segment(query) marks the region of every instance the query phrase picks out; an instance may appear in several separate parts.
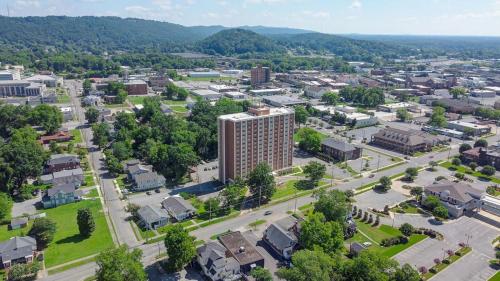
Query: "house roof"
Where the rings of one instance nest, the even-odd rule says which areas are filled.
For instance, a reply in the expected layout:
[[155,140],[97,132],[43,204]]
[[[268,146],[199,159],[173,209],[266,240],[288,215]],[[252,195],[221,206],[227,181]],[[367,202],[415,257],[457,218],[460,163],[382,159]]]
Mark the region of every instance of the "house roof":
[[296,244],[298,240],[296,236],[291,232],[282,228],[279,226],[273,223],[266,230],[266,240],[271,244],[277,249],[281,251],[287,248]]
[[46,193],[48,197],[51,197],[58,193],[63,193],[67,194],[70,193],[74,193],[76,188],[74,184],[72,183],[68,183],[70,184],[66,184],[58,185],[47,190]]
[[405,130],[399,129],[392,127],[386,127],[373,135],[374,137],[384,139],[403,144],[412,146],[417,145],[424,143],[431,143],[440,139],[435,136],[429,134],[422,131],[412,130]]
[[162,206],[167,210],[175,214],[180,214],[185,213],[191,211],[195,211],[195,209],[192,205],[191,203],[181,197],[175,196],[171,196],[162,201]]
[[139,185],[146,182],[155,181],[159,183],[160,182],[164,182],[165,180],[165,178],[161,175],[155,172],[145,172],[147,173],[138,174],[134,176],[134,179],[137,185]]
[[456,183],[448,180],[441,180],[441,181],[425,187],[425,191],[430,191],[439,194],[443,196],[448,196],[451,198],[464,203],[476,198],[480,198],[483,192],[474,188],[467,184],[460,182]]
[[148,224],[150,224],[166,218],[168,219],[168,215],[165,211],[160,209],[161,208],[154,207],[150,205],[148,205],[141,207],[137,212],[137,213],[142,220]]
[[139,164],[135,165],[131,165],[127,166],[127,168],[128,172],[132,175],[136,175],[142,173],[149,172],[152,170],[151,167],[152,166],[147,166]]
[[71,154],[53,154],[55,155],[51,155],[49,160],[47,161],[47,165],[54,165],[72,162],[77,162],[79,163],[80,161],[77,155]]
[[322,141],[322,145],[324,145],[344,152],[351,151],[355,150],[356,148],[355,146],[349,143],[339,140],[331,138],[327,138]]
[[32,254],[36,249],[36,240],[33,238],[28,236],[20,237],[16,236],[6,241],[0,243],[0,257],[3,262],[17,259],[26,257]]
[[262,255],[258,251],[241,233],[240,231],[236,231],[219,236],[219,240],[231,253],[234,258],[238,261],[240,265],[245,265],[255,263],[264,259]]
[[202,267],[209,269],[214,269],[219,273],[223,271],[230,272],[239,272],[240,265],[236,259],[232,257],[226,257],[225,253],[227,249],[217,242],[208,242],[202,246],[197,249],[198,256],[201,258],[199,260]]
[[53,175],[53,177],[54,179],[68,177],[79,175],[83,175],[83,171],[81,168],[77,168],[75,169],[67,170],[63,170],[58,172],[54,172]]

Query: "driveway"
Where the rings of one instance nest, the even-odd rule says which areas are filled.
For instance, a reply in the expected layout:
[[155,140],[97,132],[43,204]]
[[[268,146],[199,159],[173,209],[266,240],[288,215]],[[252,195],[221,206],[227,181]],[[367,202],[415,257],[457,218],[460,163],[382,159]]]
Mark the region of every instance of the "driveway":
[[41,195],[37,195],[35,198],[23,201],[24,202],[17,202],[13,204],[12,213],[12,217],[17,217],[22,216],[26,214],[31,215],[37,213],[36,206],[41,200]]
[[359,194],[354,197],[356,201],[354,204],[359,208],[365,209],[372,208],[379,210],[383,210],[386,205],[391,206],[398,204],[409,199],[406,196],[398,192],[391,189],[387,192],[383,193],[372,190]]

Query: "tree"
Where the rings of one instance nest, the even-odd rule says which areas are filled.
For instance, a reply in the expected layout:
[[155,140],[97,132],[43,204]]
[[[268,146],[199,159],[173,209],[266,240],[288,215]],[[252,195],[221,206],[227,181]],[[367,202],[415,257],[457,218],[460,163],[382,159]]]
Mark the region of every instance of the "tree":
[[238,184],[229,184],[221,191],[221,195],[223,198],[223,204],[225,208],[229,208],[234,206],[235,204],[239,203],[244,196],[245,189],[244,186],[242,186]]
[[381,188],[383,191],[387,191],[391,188],[392,182],[390,178],[386,176],[384,176],[379,179],[380,184]]
[[400,268],[397,268],[391,281],[421,281],[420,276],[418,272],[410,265],[406,263]]
[[220,214],[221,208],[221,202],[219,198],[208,198],[204,203],[204,207],[206,212],[209,212],[209,214],[208,214],[211,218],[219,214]]
[[322,179],[326,171],[326,166],[316,161],[311,161],[304,167],[303,171],[306,177],[311,182],[312,186],[316,186],[318,183],[320,179]]
[[466,94],[466,89],[465,89],[461,87],[455,87],[450,90],[450,94],[452,94],[454,100],[455,99],[456,99]]
[[432,211],[433,210],[438,206],[441,204],[441,203],[438,197],[434,196],[435,195],[431,195],[426,197],[422,204],[423,204],[423,206]]
[[461,154],[466,151],[471,149],[473,148],[469,145],[470,144],[464,143],[460,145],[459,149],[459,153]]
[[62,113],[59,108],[45,104],[42,104],[35,107],[30,113],[29,117],[31,124],[41,126],[48,134],[52,134],[56,132],[60,128],[63,121],[63,117]]
[[0,164],[0,180],[4,183],[0,184],[3,188],[13,190],[19,190],[29,178],[36,178],[42,174],[43,166],[47,158],[47,155],[40,143],[36,140],[37,136],[36,132],[30,127],[23,128],[14,130],[11,137],[10,142],[4,145],[0,145],[0,159],[3,159]]
[[312,153],[316,153],[320,151],[321,147],[321,134],[315,130],[310,128],[303,128],[298,131],[299,142],[299,147],[304,150]]
[[305,124],[309,115],[309,113],[304,106],[296,106],[295,109],[295,122],[298,124],[300,129],[300,124]]
[[411,195],[416,197],[417,199],[418,200],[423,193],[423,188],[419,186],[415,187],[412,187],[410,191],[410,193]]
[[441,107],[437,106],[433,108],[433,112],[430,118],[429,123],[431,126],[438,127],[445,127],[447,123],[447,121],[445,117],[445,109]]
[[251,270],[250,274],[255,280],[256,281],[273,281],[273,277],[269,270],[265,268],[261,267],[257,267],[252,270]]
[[85,115],[85,117],[89,124],[93,124],[97,122],[99,118],[99,111],[94,107],[90,107],[86,110]]
[[96,261],[98,268],[96,271],[96,281],[117,281],[128,280],[147,281],[147,276],[141,261],[142,253],[140,249],[136,248],[130,251],[126,245],[122,245],[117,248],[113,248],[103,251],[96,257]]
[[495,174],[496,170],[493,166],[488,165],[484,166],[481,170],[481,173],[487,176],[493,176]]
[[0,192],[0,221],[2,221],[10,216],[13,203],[11,198],[10,198],[8,194],[2,192],[1,194]]
[[329,105],[336,105],[339,101],[340,99],[339,94],[338,94],[334,92],[325,92],[321,98],[321,100]]
[[406,122],[412,119],[412,115],[404,108],[401,108],[396,111],[396,115],[397,119],[398,119],[402,122]]
[[411,168],[407,168],[405,172],[407,180],[412,181],[418,176],[418,169],[414,167],[409,167]]
[[397,265],[396,261],[384,256],[378,252],[372,251],[363,251],[356,257],[351,261],[347,262],[345,266],[344,275],[350,279],[347,280],[358,281],[373,281],[388,280],[387,272],[395,272]]
[[115,100],[114,98],[114,103],[117,104],[123,104],[127,100],[128,94],[126,90],[124,90],[120,89],[116,95]]
[[[430,168],[431,166],[430,170],[432,171],[436,171],[436,166],[437,168],[438,164],[436,161],[430,161],[429,164]],[[418,171],[417,172],[418,174]]]
[[483,139],[479,139],[474,143],[474,147],[479,147],[486,148],[488,147],[488,143],[487,140]]
[[110,139],[111,138],[109,125],[106,123],[97,123],[92,126],[93,136],[93,143],[101,148],[103,148],[109,143]]
[[117,141],[112,144],[111,148],[114,156],[120,161],[126,160],[132,157],[133,152],[132,149],[131,145],[129,141]]
[[83,91],[85,95],[88,95],[92,89],[91,81],[89,79],[85,79],[82,84]]
[[56,223],[50,219],[45,217],[43,218],[37,218],[35,219],[31,228],[28,233],[28,235],[34,237],[37,242],[37,247],[42,250],[46,248],[52,241],[57,228]]
[[196,256],[196,248],[194,242],[194,237],[189,236],[189,232],[184,229],[180,224],[170,225],[166,230],[164,243],[167,250],[168,258],[168,268],[172,271],[178,271],[182,269],[186,265]]
[[323,214],[321,213],[314,213],[308,217],[307,220],[302,223],[299,238],[299,242],[305,249],[313,250],[318,248],[322,249],[325,253],[332,254],[337,253],[343,246],[343,229],[339,222],[333,221],[327,222]]
[[122,173],[123,169],[123,168],[119,160],[108,150],[106,150],[104,154],[106,155],[105,164],[106,162],[106,167],[108,171],[112,176],[116,176],[121,173]]
[[399,228],[402,234],[408,237],[412,235],[414,231],[414,229],[412,225],[408,223],[403,223]]
[[335,262],[333,258],[321,251],[317,250],[312,251],[310,250],[302,250],[296,252],[292,257],[292,264],[295,266],[288,268],[280,268],[276,274],[278,277],[287,281],[307,281],[309,280],[320,281],[337,280],[333,278],[335,273],[334,270]]
[[433,209],[432,213],[434,216],[439,218],[444,219],[448,218],[448,210],[444,205],[440,204],[438,206]]
[[347,203],[348,201],[344,193],[338,190],[332,190],[321,195],[318,200],[314,205],[314,211],[322,213],[325,217],[327,221],[336,221],[343,224],[348,213],[350,208]]
[[77,216],[77,222],[80,234],[81,235],[85,237],[90,237],[92,233],[95,229],[95,224],[93,216],[91,210],[88,208],[80,208],[82,209],[78,209]]
[[453,158],[451,164],[452,162],[452,165],[456,166],[460,166],[462,164],[460,159],[458,158]]
[[8,279],[6,280],[13,281],[27,281],[36,280],[37,274],[40,269],[41,269],[41,265],[39,262],[35,261],[32,263],[28,264],[18,263],[9,268],[8,273]]
[[470,162],[468,166],[469,166],[469,168],[473,171],[475,171],[478,166],[479,165],[475,162]]
[[274,176],[273,176],[271,167],[265,162],[260,162],[255,168],[248,176],[248,180],[247,182],[251,193],[257,198],[259,202],[266,202],[271,199],[272,196],[276,190],[276,186]]

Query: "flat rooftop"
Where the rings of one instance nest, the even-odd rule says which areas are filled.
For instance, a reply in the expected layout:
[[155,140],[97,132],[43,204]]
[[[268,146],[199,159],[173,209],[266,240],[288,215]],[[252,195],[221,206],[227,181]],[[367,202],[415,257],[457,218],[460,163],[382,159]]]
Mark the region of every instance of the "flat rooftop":
[[219,236],[219,240],[231,253],[234,258],[242,265],[252,264],[264,259],[262,255],[258,251],[241,233],[242,232],[236,231],[238,232],[233,232]]
[[219,119],[224,120],[241,121],[245,120],[249,120],[257,118],[273,116],[289,114],[293,113],[295,112],[291,109],[287,108],[269,108],[269,114],[261,115],[255,115],[248,112],[232,114],[219,116]]

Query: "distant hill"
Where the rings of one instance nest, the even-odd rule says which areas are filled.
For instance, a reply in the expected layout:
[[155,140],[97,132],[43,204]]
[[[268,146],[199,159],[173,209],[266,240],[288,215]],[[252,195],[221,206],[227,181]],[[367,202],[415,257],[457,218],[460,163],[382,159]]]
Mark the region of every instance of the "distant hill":
[[236,28],[238,29],[229,29],[221,31],[200,41],[197,45],[200,51],[210,54],[215,54],[227,56],[251,53],[276,53],[285,52],[284,48],[279,46],[274,41],[267,37],[248,30]]

